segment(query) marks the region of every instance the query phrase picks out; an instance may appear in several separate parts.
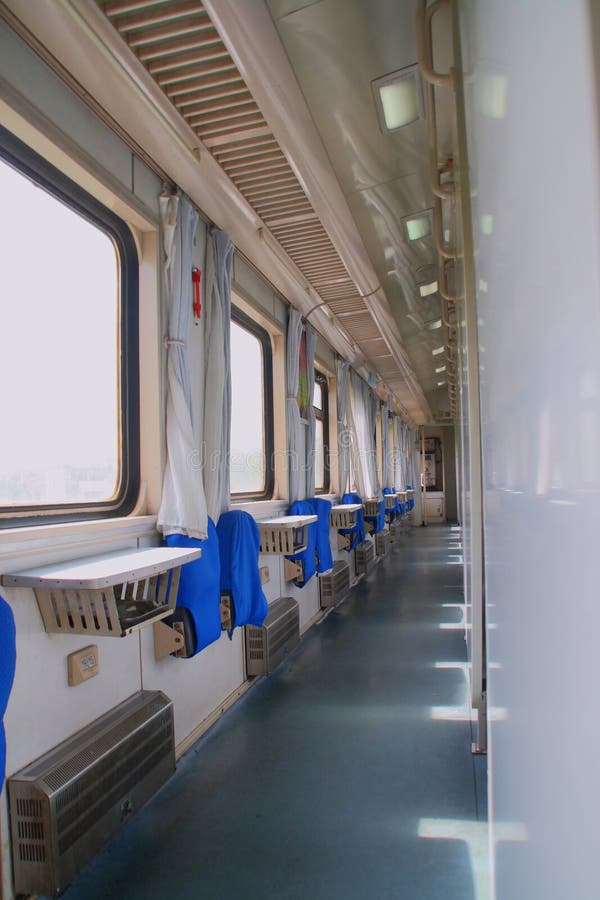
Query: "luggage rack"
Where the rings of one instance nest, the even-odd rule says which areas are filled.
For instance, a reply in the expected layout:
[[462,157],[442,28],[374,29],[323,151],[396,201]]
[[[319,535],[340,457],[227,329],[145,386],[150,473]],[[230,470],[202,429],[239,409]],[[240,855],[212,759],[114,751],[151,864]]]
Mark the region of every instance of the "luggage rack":
[[181,566],[201,556],[201,549],[154,547],[123,550],[3,575],[1,581],[4,586],[33,588],[46,632],[118,637],[123,637],[169,615],[175,607],[178,589]]
[[317,522],[317,515],[302,515],[300,516],[286,516],[264,520],[257,522],[260,533],[260,553],[274,555],[294,555],[306,549],[308,536],[308,525]]

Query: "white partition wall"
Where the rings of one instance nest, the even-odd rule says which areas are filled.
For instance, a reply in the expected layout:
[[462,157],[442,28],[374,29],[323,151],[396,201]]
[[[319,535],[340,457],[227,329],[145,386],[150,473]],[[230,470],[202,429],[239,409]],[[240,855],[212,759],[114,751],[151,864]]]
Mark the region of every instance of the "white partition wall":
[[469,93],[471,182],[473,188],[484,476],[484,525],[489,665],[491,808],[495,893],[500,900],[560,900],[600,896],[597,861],[600,769],[594,758],[600,735],[597,700],[600,677],[599,529],[600,505],[600,241],[598,104],[590,7],[582,0],[510,0],[461,3],[465,66],[475,73],[465,86]]

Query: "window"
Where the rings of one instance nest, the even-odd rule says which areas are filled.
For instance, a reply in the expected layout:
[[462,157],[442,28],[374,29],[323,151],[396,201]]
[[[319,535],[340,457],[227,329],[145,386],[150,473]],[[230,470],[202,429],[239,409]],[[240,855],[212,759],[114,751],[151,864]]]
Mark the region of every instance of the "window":
[[127,514],[134,505],[139,491],[138,264],[134,242],[127,224],[5,130],[0,128],[0,191],[3,201],[0,247],[2,290],[0,320],[4,340],[0,361],[0,417],[3,424],[3,451],[0,457],[0,515],[5,525]]
[[232,393],[230,477],[231,481],[231,494],[239,498],[266,499],[272,495],[274,482],[273,467],[272,357],[270,339],[266,331],[237,309],[232,309],[231,336],[231,383]]
[[328,445],[329,423],[327,378],[316,370],[313,400],[313,407],[316,419],[315,428],[315,489],[317,493],[328,493],[330,483],[329,466],[329,449]]

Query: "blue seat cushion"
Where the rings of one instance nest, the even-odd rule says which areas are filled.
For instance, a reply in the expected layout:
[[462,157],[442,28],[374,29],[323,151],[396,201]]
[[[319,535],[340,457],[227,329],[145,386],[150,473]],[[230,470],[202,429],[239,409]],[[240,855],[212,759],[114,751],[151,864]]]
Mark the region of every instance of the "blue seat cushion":
[[6,758],[6,743],[3,718],[8,702],[13,683],[16,665],[16,635],[14,619],[11,608],[5,600],[0,595],[0,792],[4,781]]
[[232,629],[244,625],[262,626],[269,607],[262,588],[258,563],[260,544],[260,536],[257,524],[247,512],[240,510],[232,510],[221,515],[217,527],[221,568],[221,591],[230,592],[232,599]]
[[[386,513],[390,513],[390,521],[393,521],[400,512],[400,504],[396,495],[395,500],[394,509],[386,509]],[[395,493],[391,488],[384,487],[382,490],[384,496]]]
[[[305,549],[299,553],[287,557],[287,558],[301,563],[303,572],[302,581],[296,581],[298,586],[304,587],[315,574],[317,569],[316,559],[318,522],[307,525],[307,544]],[[289,508],[288,515],[313,515],[317,514],[311,501],[307,500],[295,501]]]
[[330,570],[333,566],[333,560],[330,542],[330,517],[332,505],[330,501],[324,498],[314,497],[308,501],[315,515],[319,518],[316,524],[316,542],[317,570],[319,574]]
[[362,498],[355,492],[348,492],[342,496],[342,504],[361,504],[361,508],[357,512],[356,525],[349,529],[340,529],[341,535],[351,535],[351,541],[349,550],[354,549],[359,543],[363,543],[365,539],[364,513],[362,507]]
[[209,518],[208,525],[207,539],[201,540],[178,534],[168,535],[164,540],[168,546],[185,548],[198,547],[203,551],[201,557],[182,566],[177,601],[177,610],[187,610],[189,614],[186,624],[192,633],[193,647],[186,642],[187,657],[192,656],[219,638],[221,633],[220,602],[220,559],[217,533],[214,523]]
[[385,504],[383,500],[379,502],[378,508],[378,512],[376,516],[364,516],[365,521],[372,522],[374,525],[374,533],[377,533],[383,530],[385,525]]

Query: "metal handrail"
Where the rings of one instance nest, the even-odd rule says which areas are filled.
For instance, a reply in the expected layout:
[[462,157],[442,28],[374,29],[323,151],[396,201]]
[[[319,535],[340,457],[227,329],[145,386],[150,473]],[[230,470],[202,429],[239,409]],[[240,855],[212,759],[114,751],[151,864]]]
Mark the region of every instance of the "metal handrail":
[[442,8],[450,5],[450,0],[437,0],[428,7],[426,0],[420,0],[417,9],[416,23],[417,27],[417,44],[418,62],[424,78],[429,84],[449,87],[454,90],[455,84],[453,68],[447,73],[440,73],[434,70],[433,65],[431,31],[431,21],[434,15]]
[[440,172],[438,166],[438,139],[434,84],[446,84],[454,89],[454,78],[452,69],[450,75],[442,75],[433,71],[433,57],[431,31],[431,19],[433,15],[441,6],[446,4],[447,0],[439,0],[430,7],[426,7],[426,0],[422,0],[418,5],[416,21],[418,62],[425,84],[424,88],[428,129],[428,141],[429,173],[431,188],[435,196],[441,199],[451,199],[455,193],[455,187],[454,183],[443,186],[440,182]]
[[443,223],[442,216],[441,199],[437,198],[434,205],[434,233],[437,251],[439,255],[445,259],[454,260],[462,258],[462,252],[455,247],[446,247],[443,240]]
[[438,291],[442,299],[441,319],[447,330],[447,343],[445,347],[445,354],[448,371],[448,390],[451,412],[456,416],[456,385],[450,380],[456,377],[455,370],[457,339],[457,322],[451,322],[449,303],[455,304],[460,298],[458,293],[450,294],[447,287],[446,264],[462,258],[462,253],[456,248],[446,247],[443,238],[443,222],[441,200],[456,201],[456,186],[454,182],[442,185],[440,180],[441,172],[438,162],[438,137],[435,92],[435,86],[447,86],[454,91],[456,87],[453,67],[448,73],[437,72],[434,68],[432,38],[432,18],[442,8],[450,5],[450,0],[437,0],[428,6],[426,0],[418,0],[416,17],[417,57],[420,71],[423,76],[428,128],[428,152],[429,178],[432,191],[436,199],[434,209],[434,236],[438,259]]
[[456,313],[456,309],[450,310],[450,305],[447,298],[442,295],[441,314],[442,322],[445,327],[449,329],[457,329],[457,321],[450,321],[450,312]]

